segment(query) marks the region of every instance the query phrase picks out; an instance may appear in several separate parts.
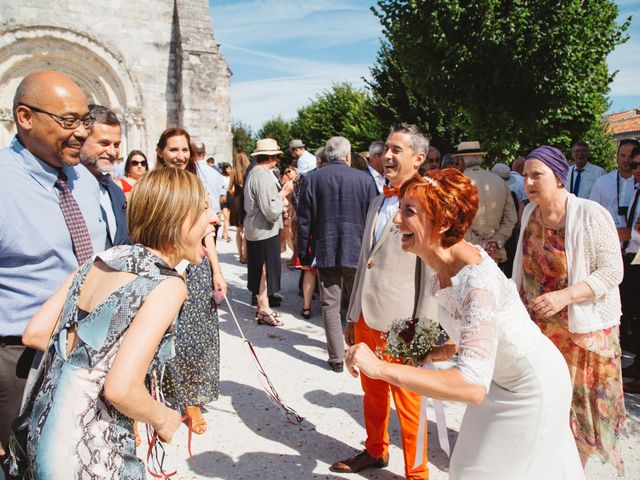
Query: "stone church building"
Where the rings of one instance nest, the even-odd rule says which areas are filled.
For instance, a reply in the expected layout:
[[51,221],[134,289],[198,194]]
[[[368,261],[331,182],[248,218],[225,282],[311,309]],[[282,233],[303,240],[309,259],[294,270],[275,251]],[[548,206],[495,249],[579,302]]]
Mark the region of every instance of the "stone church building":
[[194,136],[204,141],[208,154],[214,154],[217,161],[231,161],[232,140],[230,125],[229,85],[231,73],[214,37],[208,0],[203,0],[0,0],[0,146],[7,146],[16,131],[12,116],[12,101],[17,85],[25,75],[35,71],[48,69],[62,71],[71,76],[86,93],[89,101],[109,107],[119,115],[123,130],[122,155],[126,156],[131,149],[139,149],[147,153],[151,162],[155,163],[155,145],[161,132],[169,126],[183,126]]

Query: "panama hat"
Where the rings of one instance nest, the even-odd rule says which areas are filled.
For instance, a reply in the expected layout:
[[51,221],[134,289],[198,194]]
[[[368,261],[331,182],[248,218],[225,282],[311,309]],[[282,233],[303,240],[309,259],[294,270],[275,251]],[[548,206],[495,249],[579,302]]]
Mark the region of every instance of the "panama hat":
[[459,143],[457,148],[457,152],[451,154],[452,157],[466,156],[477,155],[485,155],[488,153],[485,151],[481,151],[480,144],[478,141],[463,141]]
[[251,156],[264,155],[280,155],[283,153],[280,149],[277,143],[274,139],[266,138],[258,140],[256,144],[256,148],[251,154]]
[[289,142],[289,150],[291,150],[297,148],[304,148],[305,146],[305,144],[299,139],[294,139]]

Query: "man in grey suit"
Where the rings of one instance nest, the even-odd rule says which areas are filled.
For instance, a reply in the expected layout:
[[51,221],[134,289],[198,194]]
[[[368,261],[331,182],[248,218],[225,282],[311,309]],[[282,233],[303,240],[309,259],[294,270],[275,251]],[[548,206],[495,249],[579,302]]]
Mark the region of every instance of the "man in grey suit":
[[[344,334],[347,345],[364,342],[374,351],[384,349],[386,345],[383,336],[394,320],[411,317],[415,307],[416,315],[435,319],[434,303],[431,298],[417,298],[415,288],[417,256],[402,251],[399,231],[392,221],[399,207],[397,191],[404,182],[416,175],[428,152],[429,144],[427,137],[414,125],[402,124],[392,128],[385,145],[384,162],[384,172],[390,186],[384,186],[384,193],[373,201],[368,212],[354,285],[347,316],[348,321]],[[428,479],[426,447],[426,432],[418,432],[420,412],[420,396],[390,384],[361,375],[361,382],[364,393],[364,412],[367,435],[365,450],[347,459],[334,463],[331,467],[332,472],[355,473],[368,468],[382,468],[388,464],[390,393],[392,393],[402,428],[401,434],[405,465],[405,477],[409,479]],[[414,466],[419,435],[424,435],[422,462]],[[428,266],[420,263],[419,276],[424,279]]]

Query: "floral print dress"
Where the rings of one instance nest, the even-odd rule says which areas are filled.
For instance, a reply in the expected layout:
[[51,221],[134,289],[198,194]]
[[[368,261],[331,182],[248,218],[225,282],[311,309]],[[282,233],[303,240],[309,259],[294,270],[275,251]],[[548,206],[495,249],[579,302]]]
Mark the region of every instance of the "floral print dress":
[[[570,332],[568,328],[568,309],[565,308],[550,318],[546,318],[529,308],[531,317],[547,337],[558,347],[568,364],[573,385],[573,396],[571,412],[571,427],[582,456],[599,455],[603,462],[608,461],[614,464],[619,475],[624,475],[620,438],[626,434],[625,422],[626,418],[620,368],[619,326],[582,334]],[[565,228],[553,229],[545,226],[537,210],[527,225],[523,238],[523,280],[520,294],[526,306],[539,295],[567,288],[568,270],[565,251]]]

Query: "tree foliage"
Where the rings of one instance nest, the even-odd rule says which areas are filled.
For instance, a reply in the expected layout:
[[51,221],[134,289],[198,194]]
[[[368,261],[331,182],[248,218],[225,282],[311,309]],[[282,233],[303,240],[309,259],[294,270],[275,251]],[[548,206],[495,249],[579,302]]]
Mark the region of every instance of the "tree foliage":
[[231,124],[231,129],[233,141],[233,148],[234,152],[244,151],[248,154],[252,153],[255,147],[255,141],[253,133],[249,126],[239,121],[235,120]]
[[337,136],[343,136],[351,142],[354,152],[366,150],[371,141],[381,139],[386,136],[386,128],[382,126],[375,114],[371,97],[367,92],[354,88],[350,83],[334,83],[332,88],[316,96],[312,102],[298,110],[297,118],[292,122],[291,129],[293,136],[302,139],[310,150],[323,146],[330,137]]
[[257,133],[257,138],[271,138],[277,141],[278,144],[284,153],[283,158],[283,164],[287,164],[291,162],[292,158],[288,150],[288,144],[293,137],[291,131],[291,123],[285,120],[280,115],[265,122]]
[[627,39],[625,34],[630,18],[622,25],[616,25],[618,9],[612,0],[414,0],[379,0],[374,12],[380,18],[386,40],[381,49],[370,86],[376,99],[387,100],[389,115],[411,114],[425,126],[432,135],[448,145],[461,139],[479,139],[495,157],[511,156],[543,143],[555,145],[567,151],[573,140],[592,137],[592,141],[604,131],[598,125],[607,107],[607,96],[614,73],[608,71],[606,60],[608,54]]

